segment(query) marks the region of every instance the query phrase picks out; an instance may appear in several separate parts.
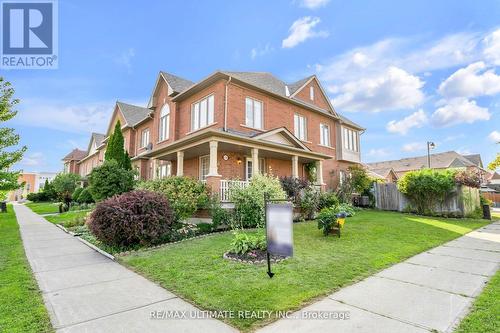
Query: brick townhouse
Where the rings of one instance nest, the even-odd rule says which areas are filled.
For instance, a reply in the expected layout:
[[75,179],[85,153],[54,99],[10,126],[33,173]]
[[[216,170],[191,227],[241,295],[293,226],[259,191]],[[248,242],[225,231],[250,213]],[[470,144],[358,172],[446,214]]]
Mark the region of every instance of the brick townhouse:
[[117,101],[106,134],[92,133],[87,151],[75,150],[64,159],[67,172],[79,173],[83,177],[87,176],[93,168],[103,162],[107,139],[119,119],[121,124],[125,147],[132,159],[133,166],[142,180],[175,175],[184,175],[205,181],[214,191],[223,193],[232,181],[244,185],[255,173],[271,173],[278,176],[306,177],[306,166],[312,163],[316,166],[318,185],[334,189],[350,164],[360,163],[360,137],[364,129],[336,112],[315,75],[287,84],[269,73],[259,72],[235,72],[217,71],[196,83],[165,72],[160,72],[146,108]]

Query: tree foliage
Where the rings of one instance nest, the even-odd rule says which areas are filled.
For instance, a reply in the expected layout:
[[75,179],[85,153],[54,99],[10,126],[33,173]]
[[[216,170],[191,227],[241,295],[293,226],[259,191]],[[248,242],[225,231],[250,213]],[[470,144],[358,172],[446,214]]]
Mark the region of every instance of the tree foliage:
[[119,166],[127,170],[131,170],[132,168],[130,157],[127,152],[124,148],[124,138],[121,129],[121,124],[119,119],[116,124],[113,132],[109,138],[105,154],[105,160],[115,160]]
[[488,169],[494,171],[499,168],[500,168],[500,153],[497,153],[496,157],[493,161],[488,164]]
[[58,199],[63,202],[68,203],[72,201],[72,195],[75,190],[79,185],[78,183],[80,180],[80,176],[72,173],[59,173],[54,179],[51,183],[56,194]]
[[133,189],[134,185],[134,172],[131,170],[126,170],[120,166],[116,160],[113,159],[107,160],[100,166],[93,169],[88,178],[89,184],[89,190],[94,200],[97,202],[121,193],[127,192]]
[[[9,171],[13,164],[21,160],[23,155],[27,148],[23,146],[19,148],[9,149],[6,148],[18,146],[20,138],[19,135],[15,133],[13,128],[0,127],[0,191],[6,191],[19,188],[18,180],[19,172]],[[13,118],[18,112],[12,109],[19,103],[19,100],[13,98],[15,92],[10,83],[0,76],[0,123],[5,122]]]
[[455,171],[451,170],[443,170],[423,169],[420,170],[408,172],[400,178],[397,184],[399,191],[407,196],[411,203],[419,214],[428,214],[432,212],[436,204],[445,200],[447,194],[449,194],[453,189],[455,185]]

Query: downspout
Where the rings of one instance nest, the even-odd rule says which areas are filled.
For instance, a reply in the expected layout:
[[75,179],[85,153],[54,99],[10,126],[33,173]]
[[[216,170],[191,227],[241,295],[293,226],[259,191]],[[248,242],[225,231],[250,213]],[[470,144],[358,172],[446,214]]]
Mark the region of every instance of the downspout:
[[225,93],[224,110],[224,126],[223,128],[224,132],[227,132],[227,114],[228,96],[227,98],[228,92],[228,86],[231,81],[232,78],[231,75],[225,85]]

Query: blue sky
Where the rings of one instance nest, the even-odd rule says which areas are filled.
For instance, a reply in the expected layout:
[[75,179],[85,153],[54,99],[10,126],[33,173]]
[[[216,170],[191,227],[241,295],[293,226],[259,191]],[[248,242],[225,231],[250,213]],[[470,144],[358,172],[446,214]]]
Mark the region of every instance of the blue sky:
[[500,147],[493,142],[500,140],[500,1],[350,1],[300,0],[278,1],[61,1],[59,5],[59,68],[55,70],[18,70],[2,71],[1,75],[12,82],[20,99],[19,114],[11,123],[29,149],[23,161],[15,167],[29,171],[60,171],[62,157],[74,147],[86,149],[91,131],[103,132],[111,115],[114,102],[118,100],[145,105],[160,69],[196,81],[218,69],[245,71],[269,71],[288,83],[316,73],[322,81],[337,111],[367,128],[362,137],[362,155],[365,162],[425,154],[425,141],[431,140],[437,144],[436,152],[454,150],[464,153],[481,153],[484,163],[491,161]]

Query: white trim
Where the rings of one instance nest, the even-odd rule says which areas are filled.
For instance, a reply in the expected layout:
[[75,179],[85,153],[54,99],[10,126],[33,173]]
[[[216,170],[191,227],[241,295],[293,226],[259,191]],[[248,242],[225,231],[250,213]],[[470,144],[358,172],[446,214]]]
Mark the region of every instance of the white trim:
[[323,95],[331,109],[332,114],[338,118],[340,118],[335,110],[328,97],[328,96],[325,91],[316,75],[314,75],[308,80],[291,95],[290,98],[292,98],[300,91],[311,82],[313,81],[311,80],[316,80],[317,83]]
[[[255,139],[262,140],[267,137],[278,133],[283,133],[287,136],[294,142],[303,149],[309,151],[311,150],[308,147],[304,145],[303,141],[299,139],[291,132],[288,129],[284,127],[280,127],[270,131],[257,135],[253,137]],[[310,143],[308,142],[306,141],[306,143]]]

